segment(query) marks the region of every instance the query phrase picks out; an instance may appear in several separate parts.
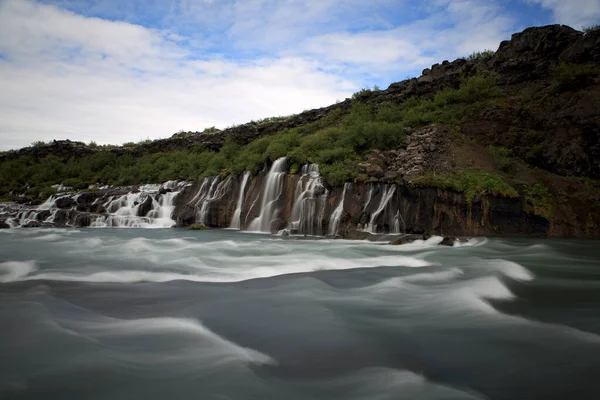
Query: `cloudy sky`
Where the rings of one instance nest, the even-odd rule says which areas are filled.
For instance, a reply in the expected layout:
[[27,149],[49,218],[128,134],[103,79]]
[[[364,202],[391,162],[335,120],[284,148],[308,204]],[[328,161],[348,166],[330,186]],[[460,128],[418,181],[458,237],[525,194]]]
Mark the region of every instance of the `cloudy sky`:
[[477,50],[496,49],[500,41],[528,26],[561,23],[577,28],[600,23],[600,0],[180,0],[0,0],[0,150],[26,146],[37,140],[70,139],[105,144],[167,137],[180,130],[199,130],[211,126],[224,127],[270,116],[288,115],[342,100],[361,88],[377,85],[384,89],[392,82],[419,75],[422,69],[445,59],[452,60]]

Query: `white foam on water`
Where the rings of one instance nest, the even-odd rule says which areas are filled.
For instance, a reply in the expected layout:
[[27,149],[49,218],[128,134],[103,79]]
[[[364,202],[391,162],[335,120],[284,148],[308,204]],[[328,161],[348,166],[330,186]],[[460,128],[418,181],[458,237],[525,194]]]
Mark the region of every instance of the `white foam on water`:
[[499,259],[493,260],[486,260],[484,264],[484,268],[489,268],[493,270],[501,273],[515,280],[524,281],[529,281],[533,279],[534,275],[528,270],[524,267],[517,263],[505,260]]
[[487,244],[488,243],[488,239],[484,237],[477,237],[473,238],[469,238],[466,242],[455,241],[453,245],[453,247],[474,247],[483,246]]
[[[176,336],[170,339],[176,344],[184,340],[192,340],[189,344],[181,343],[181,350],[193,357],[199,357],[205,361],[209,360],[216,363],[240,362],[246,364],[276,364],[275,360],[269,356],[258,351],[241,346],[215,333],[203,325],[200,321],[191,318],[159,317],[136,319],[129,320],[103,317],[95,317],[75,321],[63,322],[68,328],[86,336],[90,336],[98,340],[102,341],[120,337],[130,337],[140,338],[146,336]],[[182,338],[177,341],[176,337]],[[195,343],[194,347],[189,347]]]
[[437,272],[424,273],[420,273],[403,277],[401,278],[405,282],[415,283],[426,282],[440,282],[449,281],[464,275],[464,273],[461,269],[457,268],[450,268],[450,269]]
[[216,255],[211,258],[216,265],[209,265],[211,259],[201,259],[197,257],[189,257],[173,260],[148,259],[163,268],[171,266],[178,269],[185,267],[186,271],[111,270],[88,273],[82,272],[54,271],[31,274],[36,271],[30,271],[15,277],[14,280],[42,280],[111,283],[163,282],[178,280],[184,280],[198,282],[238,282],[252,279],[267,278],[283,275],[313,272],[327,270],[343,270],[365,268],[373,268],[383,266],[398,266],[415,268],[429,266],[427,262],[412,257],[396,256],[389,256],[358,259],[349,259],[329,258],[314,254],[307,254],[301,259],[292,254],[266,256],[251,256],[243,257]]
[[421,375],[408,370],[403,370],[381,367],[368,367],[354,373],[328,381],[325,386],[349,393],[347,399],[409,400],[418,399],[445,399],[468,400],[482,400],[486,398],[470,389],[459,389],[433,382]]
[[33,272],[37,271],[36,261],[32,260],[27,261],[11,261],[0,263],[0,282],[6,283],[7,282],[12,282],[22,280],[22,278],[26,277]]
[[42,236],[35,237],[32,239],[36,240],[49,241],[53,241],[62,240],[66,238],[62,235],[57,233],[53,233],[51,234],[44,235]]

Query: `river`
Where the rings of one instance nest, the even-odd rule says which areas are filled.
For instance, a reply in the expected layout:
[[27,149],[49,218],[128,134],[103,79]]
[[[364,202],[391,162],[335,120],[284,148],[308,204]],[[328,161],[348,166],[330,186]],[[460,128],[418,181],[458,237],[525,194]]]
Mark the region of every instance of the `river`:
[[600,245],[592,241],[476,238],[458,247],[436,246],[441,237],[400,246],[369,242],[274,236],[225,230],[191,231],[179,229],[7,229],[0,232],[0,398],[23,399],[387,399],[600,399]]

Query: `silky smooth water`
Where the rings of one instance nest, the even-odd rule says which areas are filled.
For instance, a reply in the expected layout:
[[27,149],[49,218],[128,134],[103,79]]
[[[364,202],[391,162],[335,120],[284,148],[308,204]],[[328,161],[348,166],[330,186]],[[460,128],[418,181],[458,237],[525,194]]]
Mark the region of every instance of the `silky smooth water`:
[[447,399],[600,399],[600,247],[597,242],[545,240],[474,239],[464,246],[450,248],[437,246],[438,238],[403,246],[363,242],[309,239],[214,230],[207,231],[123,229],[16,229],[0,231],[0,398],[27,399]]

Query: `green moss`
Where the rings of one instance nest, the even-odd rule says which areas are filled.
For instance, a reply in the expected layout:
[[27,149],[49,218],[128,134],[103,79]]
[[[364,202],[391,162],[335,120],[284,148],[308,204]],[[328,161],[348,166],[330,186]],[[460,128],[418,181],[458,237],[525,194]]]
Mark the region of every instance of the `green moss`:
[[560,93],[573,90],[577,90],[590,84],[596,76],[600,75],[600,66],[593,64],[574,64],[562,62],[551,68],[552,86],[553,91]]
[[518,192],[511,186],[505,182],[501,176],[494,174],[473,170],[462,170],[454,173],[442,174],[429,174],[413,179],[411,183],[415,186],[428,186],[452,190],[463,193],[467,202],[471,203],[477,194],[489,194],[498,196],[513,197],[518,197]]
[[199,223],[196,223],[191,225],[187,228],[190,230],[206,230],[209,228],[203,224]]

